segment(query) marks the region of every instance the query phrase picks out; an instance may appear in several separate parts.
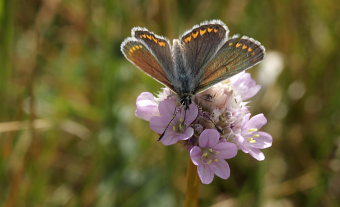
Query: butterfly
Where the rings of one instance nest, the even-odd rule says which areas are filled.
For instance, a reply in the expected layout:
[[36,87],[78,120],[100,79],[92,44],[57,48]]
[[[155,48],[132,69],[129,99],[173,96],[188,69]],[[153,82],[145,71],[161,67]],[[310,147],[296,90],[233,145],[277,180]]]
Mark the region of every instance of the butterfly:
[[177,94],[182,105],[187,109],[191,103],[192,96],[205,90],[217,83],[222,81],[259,63],[265,57],[265,49],[260,42],[246,36],[235,35],[230,38],[228,37],[229,31],[227,26],[221,20],[212,20],[203,22],[184,33],[179,39],[174,39],[172,44],[164,37],[157,35],[145,28],[138,27],[134,27],[131,33],[131,37],[126,38],[121,45],[121,51],[127,59],[147,74],[169,88]]

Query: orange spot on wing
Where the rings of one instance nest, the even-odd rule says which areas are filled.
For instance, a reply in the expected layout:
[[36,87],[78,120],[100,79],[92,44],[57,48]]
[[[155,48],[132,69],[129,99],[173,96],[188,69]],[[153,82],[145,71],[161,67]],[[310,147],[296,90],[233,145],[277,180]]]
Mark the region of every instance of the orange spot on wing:
[[191,38],[193,37],[189,36],[187,38],[186,37],[184,41],[187,43],[191,41],[193,39]]
[[142,36],[141,34],[142,38],[146,38],[146,34],[142,34]]
[[152,38],[152,36],[150,35],[146,35],[149,40],[153,39]]
[[216,29],[215,27],[214,32],[217,33],[218,31],[217,27]]
[[232,46],[233,45],[232,41],[230,44],[229,42],[229,46]]
[[243,50],[247,48],[247,46],[245,44],[242,48]]
[[248,52],[252,52],[252,48],[249,47],[248,50]]
[[195,32],[194,33],[193,31],[192,36],[194,39],[197,38],[197,37],[199,33],[198,31]]
[[152,36],[153,41],[156,43],[159,41],[154,37]]
[[237,43],[236,46],[237,49],[239,47],[243,45],[241,43]]
[[213,28],[210,27],[207,29],[209,33],[213,31]]
[[201,28],[200,33],[201,37],[202,36],[206,33],[206,29],[202,30]]
[[159,45],[163,47],[167,44],[164,42],[158,42]]

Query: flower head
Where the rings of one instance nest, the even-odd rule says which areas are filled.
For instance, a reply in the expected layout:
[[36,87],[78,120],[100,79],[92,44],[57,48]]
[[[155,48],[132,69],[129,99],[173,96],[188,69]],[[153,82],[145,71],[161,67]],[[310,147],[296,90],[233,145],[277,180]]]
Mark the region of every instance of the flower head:
[[188,109],[181,105],[178,96],[167,87],[155,97],[151,93],[145,92],[140,95],[137,100],[136,116],[149,121],[151,129],[161,135],[161,142],[165,145],[171,145],[176,143],[182,141],[190,153],[192,162],[197,166],[200,179],[205,184],[211,183],[215,175],[226,180],[230,175],[230,169],[228,164],[225,160],[236,156],[238,150],[248,153],[256,159],[261,160],[265,159],[262,149],[270,147],[272,143],[272,137],[267,133],[258,130],[268,122],[262,113],[250,118],[251,114],[247,105],[247,100],[254,96],[260,90],[261,86],[257,85],[249,73],[243,72],[232,77],[228,80],[218,83],[201,93],[199,93],[192,97],[193,102]]
[[222,141],[219,139],[220,135],[218,131],[214,129],[205,129],[201,134],[199,138],[199,146],[194,146],[190,151],[190,155],[192,160],[194,164],[198,166],[198,173],[202,183],[207,184],[211,183],[215,175],[224,179],[229,178],[230,174],[230,169],[228,164],[224,159],[229,159],[234,157],[237,153],[237,146],[233,143]]

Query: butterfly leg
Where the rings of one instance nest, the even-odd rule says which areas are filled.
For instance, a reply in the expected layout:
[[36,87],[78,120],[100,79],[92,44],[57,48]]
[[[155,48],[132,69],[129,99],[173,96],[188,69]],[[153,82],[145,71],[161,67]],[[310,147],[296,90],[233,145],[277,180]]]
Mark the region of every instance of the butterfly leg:
[[202,117],[204,117],[210,121],[212,124],[213,122],[213,124],[218,132],[221,134],[224,134],[224,130],[219,128],[216,124],[210,117],[210,116],[204,113],[204,116]]

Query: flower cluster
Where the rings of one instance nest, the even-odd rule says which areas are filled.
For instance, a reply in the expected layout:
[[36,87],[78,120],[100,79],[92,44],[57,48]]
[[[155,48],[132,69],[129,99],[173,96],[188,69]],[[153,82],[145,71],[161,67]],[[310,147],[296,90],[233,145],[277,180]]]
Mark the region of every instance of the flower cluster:
[[194,96],[193,102],[188,109],[179,104],[178,97],[175,93],[166,88],[156,97],[148,92],[143,92],[137,99],[137,103],[136,116],[141,118],[150,122],[150,128],[162,136],[160,140],[164,145],[171,145],[181,141],[186,146],[189,151],[192,162],[197,165],[198,173],[202,183],[207,184],[211,183],[215,175],[226,180],[230,175],[230,169],[228,163],[224,160],[235,157],[239,149],[260,161],[266,159],[261,149],[267,148],[272,145],[272,136],[266,132],[258,131],[268,122],[263,114],[259,114],[251,117],[247,104],[247,100],[257,94],[261,87],[252,79],[249,73],[243,72],[225,81],[217,84],[205,91]]

